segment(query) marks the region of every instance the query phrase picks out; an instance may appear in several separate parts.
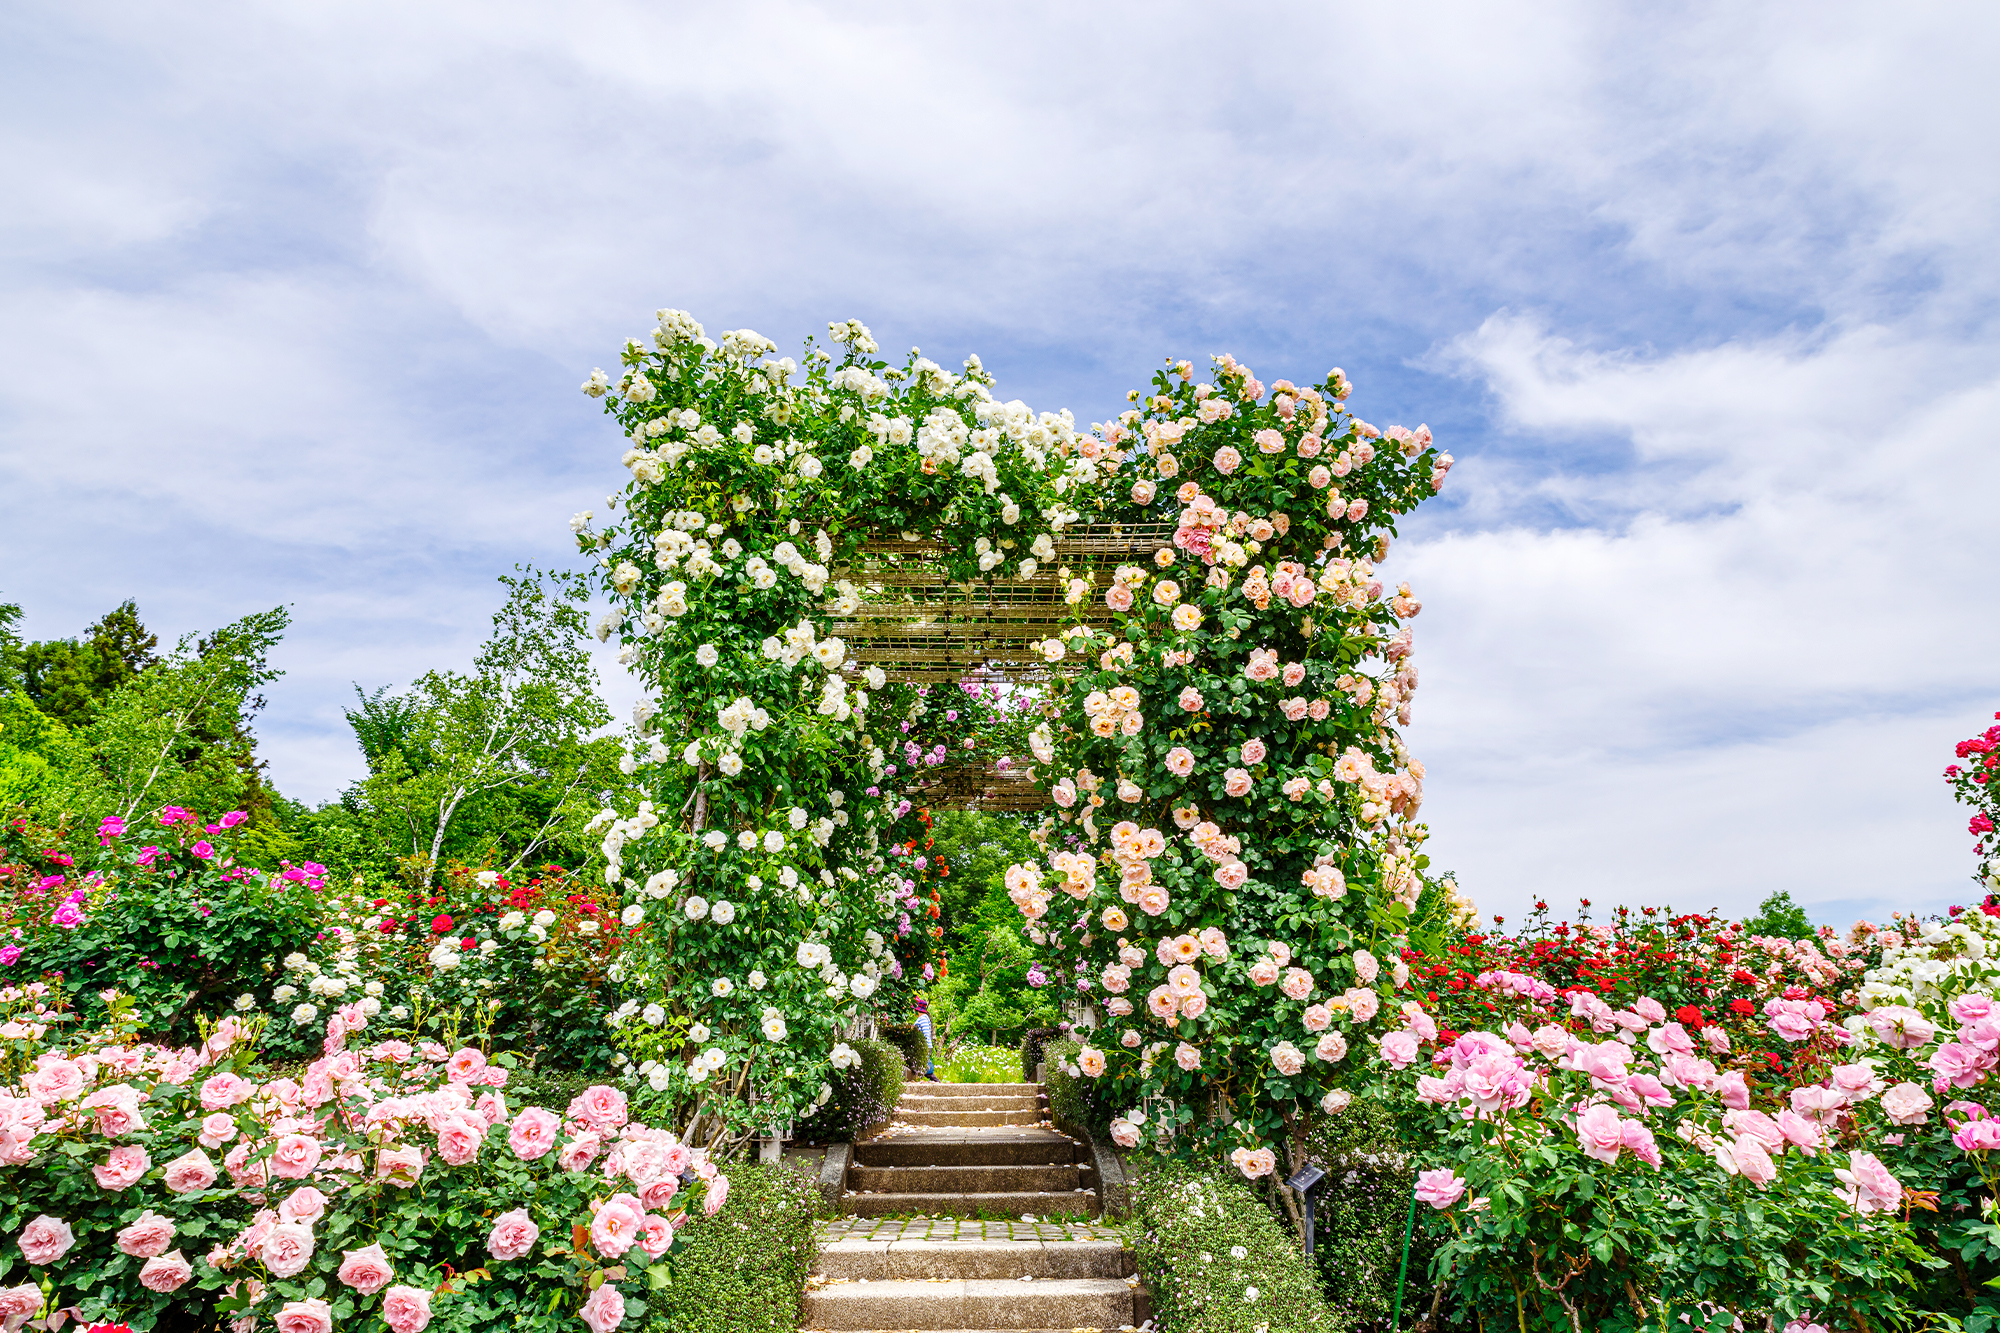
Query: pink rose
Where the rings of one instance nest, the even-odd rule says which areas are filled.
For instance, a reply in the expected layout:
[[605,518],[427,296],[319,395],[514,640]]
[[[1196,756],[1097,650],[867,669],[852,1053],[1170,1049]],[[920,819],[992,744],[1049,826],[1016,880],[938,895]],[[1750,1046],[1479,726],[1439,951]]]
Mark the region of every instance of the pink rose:
[[628,1119],[627,1100],[623,1091],[604,1085],[592,1085],[572,1100],[568,1110],[569,1117],[601,1131],[607,1131],[624,1125]]
[[1587,1156],[1609,1163],[1615,1163],[1624,1146],[1623,1122],[1615,1109],[1608,1105],[1596,1104],[1589,1107],[1576,1117],[1575,1127],[1580,1148]]
[[1956,1128],[1952,1136],[1953,1144],[1966,1152],[1985,1152],[2000,1148],[2000,1121],[1989,1119],[1970,1120]]
[[60,1260],[76,1242],[69,1224],[44,1213],[30,1221],[20,1234],[18,1242],[21,1252],[28,1263],[37,1266],[46,1266]]
[[1225,445],[1214,452],[1213,463],[1217,470],[1225,475],[1231,474],[1241,465],[1242,455],[1232,446]]
[[640,1191],[639,1196],[644,1206],[650,1214],[656,1210],[662,1210],[668,1207],[680,1188],[680,1182],[676,1175],[667,1175],[647,1183]]
[[1280,986],[1281,991],[1292,1000],[1304,1002],[1312,993],[1314,988],[1314,980],[1310,974],[1302,969],[1294,967],[1286,971]]
[[1170,904],[1170,896],[1164,886],[1157,884],[1149,884],[1138,890],[1135,903],[1147,915],[1156,917],[1162,914]]
[[18,1317],[22,1319],[36,1314],[44,1303],[43,1294],[39,1286],[33,1283],[25,1283],[14,1287],[0,1289],[0,1324]]
[[1739,1070],[1732,1070],[1717,1080],[1715,1090],[1725,1106],[1735,1109],[1748,1109],[1750,1104],[1750,1096],[1744,1074]]
[[1318,591],[1316,585],[1309,579],[1301,577],[1292,582],[1286,592],[1286,598],[1294,607],[1303,608],[1311,604],[1316,598]]
[[1315,1054],[1318,1059],[1330,1063],[1337,1062],[1344,1058],[1348,1048],[1344,1035],[1337,1031],[1329,1031],[1321,1035],[1315,1047]]
[[485,1139],[487,1124],[481,1116],[460,1114],[449,1116],[438,1124],[437,1143],[439,1156],[449,1165],[458,1166],[467,1164],[476,1159]]
[[1231,1161],[1247,1179],[1257,1179],[1272,1173],[1276,1167],[1275,1153],[1267,1148],[1250,1149],[1239,1147],[1230,1154]]
[[1417,1198],[1440,1211],[1451,1208],[1464,1194],[1468,1185],[1451,1168],[1445,1167],[1419,1173],[1415,1193]]
[[1356,1021],[1365,1022],[1371,1021],[1379,1011],[1380,999],[1373,989],[1362,987],[1354,987],[1344,992],[1342,997]]
[[1151,504],[1156,495],[1156,486],[1154,482],[1147,480],[1140,480],[1134,482],[1130,492],[1131,498],[1135,504],[1146,505]]
[[529,1254],[539,1237],[539,1229],[526,1209],[515,1209],[496,1217],[487,1241],[487,1249],[496,1260],[514,1260]]
[[250,1187],[268,1184],[271,1177],[269,1159],[260,1159],[253,1163],[250,1159],[253,1145],[247,1141],[238,1143],[223,1159],[223,1165],[233,1181],[240,1187]]
[[1622,1131],[1625,1147],[1643,1162],[1657,1170],[1661,1168],[1663,1159],[1652,1132],[1646,1125],[1634,1118],[1623,1121]]
[[445,1072],[449,1081],[456,1083],[476,1083],[487,1067],[486,1057],[480,1051],[470,1048],[462,1048],[450,1056],[445,1064]]
[[1104,1053],[1086,1045],[1079,1052],[1076,1058],[1078,1068],[1084,1076],[1094,1078],[1102,1076],[1108,1066]]
[[1936,1037],[1938,1029],[1917,1010],[1904,1006],[1884,1006],[1866,1014],[1866,1022],[1877,1037],[1887,1044],[1899,1049],[1910,1050],[1926,1045]]
[[608,1259],[619,1258],[635,1241],[644,1221],[645,1211],[639,1200],[628,1194],[620,1193],[614,1195],[598,1209],[590,1225],[591,1240],[599,1255]]
[[311,1230],[302,1224],[293,1222],[281,1222],[271,1227],[258,1253],[266,1267],[276,1277],[287,1278],[296,1276],[306,1269],[316,1248]]
[[1168,752],[1165,761],[1167,767],[1175,776],[1185,778],[1193,771],[1195,761],[1192,752],[1185,747],[1177,746]]
[[1902,1201],[1903,1188],[1883,1164],[1872,1154],[1857,1151],[1850,1153],[1850,1167],[1835,1172],[1836,1178],[1849,1187],[1842,1196],[1862,1214],[1892,1210]]
[[1956,1042],[1942,1044],[1932,1055],[1928,1066],[1938,1075],[1937,1086],[1970,1087],[1982,1081],[1986,1071],[1993,1063],[1992,1057],[1974,1046]]
[[509,1146],[518,1158],[525,1160],[535,1160],[545,1155],[555,1147],[560,1120],[552,1113],[542,1107],[524,1107],[514,1118],[509,1132]]
[[1883,1091],[1881,1104],[1892,1123],[1899,1125],[1913,1125],[1926,1123],[1928,1111],[1935,1103],[1919,1084],[1905,1081]]
[[391,1179],[394,1184],[412,1184],[422,1175],[425,1163],[423,1150],[413,1144],[393,1147],[386,1146],[378,1150],[376,1162],[376,1179]]
[[1253,738],[1244,742],[1241,748],[1242,761],[1246,764],[1255,764],[1263,762],[1268,752],[1265,744],[1261,739]]
[[1117,612],[1125,612],[1130,610],[1134,603],[1134,596],[1130,586],[1121,581],[1113,583],[1106,591],[1104,599],[1108,608]]
[[111,1149],[104,1163],[93,1168],[93,1173],[100,1188],[116,1192],[124,1190],[142,1178],[151,1165],[150,1158],[144,1149],[135,1145],[122,1145]]
[[1280,1074],[1288,1077],[1298,1074],[1304,1066],[1305,1057],[1299,1049],[1287,1040],[1277,1044],[1271,1051],[1271,1062]]
[[174,1238],[177,1229],[172,1220],[147,1209],[140,1217],[117,1233],[116,1242],[120,1251],[133,1257],[150,1258],[163,1254]]
[[1239,768],[1228,768],[1225,773],[1225,786],[1226,794],[1231,797],[1242,797],[1250,791],[1252,786],[1252,779],[1246,770]]
[[1309,484],[1316,489],[1324,489],[1331,483],[1332,475],[1325,465],[1315,465],[1308,474]]
[[328,1198],[318,1189],[312,1186],[301,1186],[293,1191],[280,1206],[278,1215],[285,1220],[299,1222],[309,1226],[315,1224],[325,1213]]
[[1281,970],[1274,960],[1267,957],[1260,960],[1249,968],[1250,979],[1258,986],[1269,986],[1277,983],[1281,974]]
[[[593,1333],[609,1333],[618,1328],[624,1319],[625,1307],[623,1298],[613,1285],[605,1283],[593,1291],[580,1310],[579,1315]],[[399,1328],[395,1333],[406,1333]]]
[[180,1250],[176,1249],[170,1253],[149,1258],[139,1273],[139,1282],[149,1290],[159,1293],[172,1293],[192,1278],[192,1266]]
[[1332,1013],[1324,1004],[1313,1004],[1306,1009],[1302,1017],[1303,1024],[1308,1031],[1316,1033],[1326,1030],[1332,1023]]
[[1136,1126],[1121,1117],[1112,1122],[1111,1132],[1114,1141],[1121,1149],[1130,1150],[1137,1147],[1140,1139],[1140,1132]]
[[1776,1179],[1777,1170],[1766,1146],[1756,1137],[1747,1134],[1736,1139],[1730,1150],[1736,1170],[1760,1189],[1766,1188]]
[[235,1118],[227,1113],[218,1111],[207,1116],[202,1120],[199,1141],[204,1148],[216,1149],[234,1139],[239,1131]]
[[393,1281],[394,1273],[391,1261],[378,1242],[360,1250],[346,1251],[337,1274],[340,1281],[366,1295],[371,1295]]
[[1953,999],[1947,1006],[1947,1012],[1953,1021],[1964,1024],[1993,1016],[1997,1012],[1993,997],[1977,992],[1971,992]]
[[247,1100],[253,1095],[256,1089],[256,1084],[233,1073],[222,1073],[210,1077],[200,1086],[199,1099],[204,1109],[210,1111],[219,1111]]
[[717,1214],[726,1203],[730,1188],[728,1177],[718,1173],[708,1181],[703,1200],[704,1213],[711,1217]]
[[1204,703],[1202,694],[1192,686],[1183,688],[1178,697],[1178,704],[1182,709],[1191,713],[1197,713],[1203,709]]
[[1188,1019],[1199,1019],[1205,1012],[1208,1001],[1207,994],[1198,991],[1181,997],[1179,1003],[1181,1015]]
[[1214,878],[1218,885],[1227,890],[1233,891],[1241,887],[1249,878],[1248,864],[1236,858],[1219,867],[1214,871]]
[[279,1137],[269,1160],[271,1170],[276,1176],[286,1179],[302,1179],[310,1176],[320,1163],[323,1149],[316,1137],[300,1134],[287,1134]]
[[1659,1024],[1667,1018],[1667,1012],[1660,1002],[1650,997],[1641,996],[1632,1007],[1634,1012],[1649,1024]]
[[429,1324],[431,1316],[430,1291],[407,1285],[398,1285],[389,1288],[384,1298],[382,1316],[394,1333],[418,1333]]
[[23,1076],[23,1083],[28,1094],[45,1105],[74,1098],[81,1094],[87,1081],[81,1068],[72,1062],[51,1054],[37,1056],[36,1068]]
[[583,1132],[574,1137],[560,1149],[557,1155],[558,1166],[565,1172],[578,1173],[588,1168],[599,1152],[601,1141],[595,1133]]
[[653,1261],[663,1257],[671,1247],[675,1236],[673,1225],[667,1218],[648,1212],[644,1220],[637,1244]]
[[333,1326],[330,1307],[325,1300],[315,1298],[287,1303],[280,1310],[276,1318],[277,1333],[332,1333]]
[[1379,1049],[1384,1059],[1398,1070],[1407,1068],[1418,1056],[1419,1042],[1415,1033],[1399,1030],[1386,1035],[1380,1040]]
[[164,1182],[167,1189],[176,1194],[205,1190],[212,1185],[218,1174],[215,1164],[197,1147],[167,1164],[164,1169]]

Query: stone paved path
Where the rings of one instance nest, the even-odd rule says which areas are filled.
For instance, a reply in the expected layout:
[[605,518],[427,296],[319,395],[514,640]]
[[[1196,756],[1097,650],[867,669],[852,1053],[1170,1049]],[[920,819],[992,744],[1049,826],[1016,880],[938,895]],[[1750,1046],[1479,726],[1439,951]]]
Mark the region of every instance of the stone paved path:
[[1039,1084],[908,1084],[890,1127],[857,1146],[842,1204],[846,1216],[821,1224],[821,1256],[806,1297],[805,1327],[815,1330],[1121,1330],[1145,1321],[1146,1303],[1129,1253],[1116,1230],[1090,1221],[1097,1208],[1088,1148],[1050,1127]]

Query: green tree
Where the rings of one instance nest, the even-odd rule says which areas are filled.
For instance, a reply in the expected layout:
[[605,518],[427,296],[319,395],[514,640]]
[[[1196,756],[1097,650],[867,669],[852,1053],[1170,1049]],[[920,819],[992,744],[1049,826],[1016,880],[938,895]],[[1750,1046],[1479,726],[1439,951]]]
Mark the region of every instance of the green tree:
[[617,784],[615,738],[590,738],[610,722],[585,645],[584,589],[576,575],[530,571],[500,579],[509,593],[469,673],[429,671],[402,693],[357,691],[359,706],[347,714],[371,770],[354,794],[383,842],[407,847],[406,861],[427,883],[449,852],[467,860],[511,855],[509,869],[548,849],[601,790]]
[[1752,935],[1771,936],[1797,940],[1813,937],[1817,931],[1802,907],[1796,904],[1787,891],[1780,890],[1771,894],[1759,905],[1759,915],[1744,921],[1745,930]]
[[0,670],[0,687],[19,687],[44,715],[74,728],[88,725],[114,691],[156,663],[158,640],[140,621],[135,602],[129,599],[102,617],[82,638],[24,642],[10,628],[20,615],[20,607],[9,604],[8,629],[0,635],[0,656],[6,664]]

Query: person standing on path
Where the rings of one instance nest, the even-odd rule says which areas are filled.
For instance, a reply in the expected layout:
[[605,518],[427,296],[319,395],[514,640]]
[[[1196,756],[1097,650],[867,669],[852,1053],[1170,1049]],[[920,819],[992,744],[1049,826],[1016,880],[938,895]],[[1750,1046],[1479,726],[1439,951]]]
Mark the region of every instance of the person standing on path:
[[926,998],[918,995],[911,1004],[915,1012],[914,1024],[923,1033],[926,1043],[927,1067],[924,1076],[928,1081],[936,1081],[933,1051],[933,1027]]

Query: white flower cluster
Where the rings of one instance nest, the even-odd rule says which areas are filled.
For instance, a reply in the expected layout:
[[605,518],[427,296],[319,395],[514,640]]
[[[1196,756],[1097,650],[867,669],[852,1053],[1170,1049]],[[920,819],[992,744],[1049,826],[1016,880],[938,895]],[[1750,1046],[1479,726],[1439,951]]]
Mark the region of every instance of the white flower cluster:
[[1885,948],[1880,965],[1866,972],[1857,996],[1861,1009],[1870,1011],[1888,1004],[1939,1006],[1968,991],[1993,989],[2000,984],[2000,918],[1974,909],[1951,921],[1935,920],[1922,923],[1919,934],[1897,947]]

